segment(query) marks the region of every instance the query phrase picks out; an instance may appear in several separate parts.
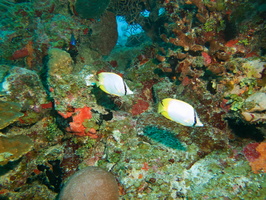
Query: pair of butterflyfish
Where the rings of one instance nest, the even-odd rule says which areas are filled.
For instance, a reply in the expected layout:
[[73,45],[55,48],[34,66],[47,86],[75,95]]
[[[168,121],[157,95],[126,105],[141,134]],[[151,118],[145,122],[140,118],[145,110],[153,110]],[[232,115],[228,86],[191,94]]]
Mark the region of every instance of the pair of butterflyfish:
[[[189,104],[183,101],[175,99],[169,98],[167,98],[162,100],[159,104],[158,109],[158,113],[162,114],[165,117],[182,125],[187,126],[193,127],[198,126],[203,126],[203,125],[198,116],[194,108]],[[97,84],[100,89],[109,94],[118,96],[122,96],[126,95],[133,94],[133,93],[129,88],[125,82],[122,77],[117,74],[110,72],[102,72],[98,74],[98,82]]]
[[197,126],[202,127],[203,125],[198,116],[195,109],[189,104],[183,101],[175,99],[169,98],[165,98],[167,99],[163,99],[159,104],[158,109],[158,113],[162,114],[165,117],[182,125],[186,126],[195,127]]
[[117,74],[110,72],[102,72],[98,74],[98,81],[97,83],[98,87],[106,93],[117,96],[122,96],[126,95],[133,94],[133,93],[129,88],[123,78]]

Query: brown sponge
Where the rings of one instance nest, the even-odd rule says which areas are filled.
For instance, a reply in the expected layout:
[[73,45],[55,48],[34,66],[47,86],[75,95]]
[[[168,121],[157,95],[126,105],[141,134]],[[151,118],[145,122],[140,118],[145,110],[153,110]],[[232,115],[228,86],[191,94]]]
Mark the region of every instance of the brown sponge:
[[79,171],[72,175],[61,191],[59,199],[62,200],[118,200],[119,196],[118,189],[118,185],[113,175],[110,173],[100,168],[91,166],[83,169]]

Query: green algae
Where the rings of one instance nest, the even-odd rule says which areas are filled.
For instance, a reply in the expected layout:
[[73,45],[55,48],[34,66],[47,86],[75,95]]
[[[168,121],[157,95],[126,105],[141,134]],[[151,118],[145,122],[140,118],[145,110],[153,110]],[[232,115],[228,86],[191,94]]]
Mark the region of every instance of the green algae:
[[246,46],[250,44],[249,40],[246,38],[245,39],[239,40],[238,43],[241,44],[245,45]]
[[100,115],[97,113],[93,113],[92,118],[90,119],[85,119],[83,123],[82,123],[85,128],[86,128],[86,132],[87,132],[92,128],[96,129],[94,130],[99,130],[100,126],[99,124],[100,120]]
[[167,130],[158,128],[154,126],[146,126],[143,131],[144,135],[149,137],[155,141],[164,145],[171,148],[178,150],[186,150],[186,149],[181,143],[175,135],[171,132]]
[[90,153],[90,149],[91,149],[97,144],[97,140],[93,139],[92,139],[88,136],[85,136],[81,137],[75,137],[71,138],[71,140],[74,144],[79,146],[79,147],[75,152],[75,154],[79,156],[80,158],[84,158],[88,157],[88,156]]
[[211,19],[208,19],[205,23],[203,27],[203,31],[204,30],[207,32],[214,31],[216,27],[216,23],[217,23],[215,19],[209,18]]
[[42,116],[38,113],[30,110],[30,111],[25,112],[25,115],[20,118],[22,122],[24,125],[28,125],[36,123],[40,120]]
[[229,95],[225,98],[229,99],[227,103],[227,104],[231,104],[231,105],[230,109],[234,111],[238,111],[243,107],[244,103],[244,99],[236,94],[231,94]]
[[115,151],[112,155],[111,153],[108,157],[108,161],[115,163],[117,163],[119,160],[120,162],[120,160],[122,156],[120,152],[120,150],[117,151]]
[[47,140],[51,142],[55,140],[58,136],[63,136],[63,132],[59,129],[56,123],[52,122],[48,124],[46,136]]

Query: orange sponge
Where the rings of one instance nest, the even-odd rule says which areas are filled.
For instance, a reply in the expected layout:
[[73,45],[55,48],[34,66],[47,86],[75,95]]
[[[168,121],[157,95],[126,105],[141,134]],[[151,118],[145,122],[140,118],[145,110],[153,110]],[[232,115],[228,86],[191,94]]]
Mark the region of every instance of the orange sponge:
[[86,106],[82,108],[75,108],[74,111],[65,113],[59,112],[58,112],[62,117],[67,118],[72,117],[72,119],[73,121],[69,123],[69,128],[68,126],[67,131],[71,132],[76,135],[81,136],[89,136],[92,138],[98,138],[96,130],[92,127],[86,133],[86,128],[83,124],[86,119],[91,119],[92,117],[92,115],[91,108]]
[[82,108],[75,108],[75,112],[72,116],[73,120],[74,121],[69,123],[70,127],[70,131],[74,133],[76,135],[83,136],[88,135],[85,133],[85,129],[86,129],[83,124],[84,120],[87,119],[91,119],[92,116],[91,109],[90,107],[86,107],[86,106]]
[[253,161],[249,163],[251,167],[253,172],[255,173],[259,173],[261,172],[266,173],[266,142],[263,142],[259,144],[256,148],[256,151],[261,155],[258,158]]

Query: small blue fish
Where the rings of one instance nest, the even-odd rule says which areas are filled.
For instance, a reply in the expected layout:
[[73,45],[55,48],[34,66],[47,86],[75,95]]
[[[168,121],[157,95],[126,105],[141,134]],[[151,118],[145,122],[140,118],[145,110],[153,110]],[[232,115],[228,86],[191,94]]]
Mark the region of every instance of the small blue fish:
[[76,46],[77,42],[74,35],[75,34],[71,34],[70,45],[75,46]]

